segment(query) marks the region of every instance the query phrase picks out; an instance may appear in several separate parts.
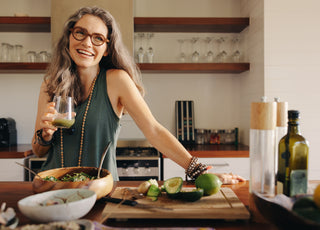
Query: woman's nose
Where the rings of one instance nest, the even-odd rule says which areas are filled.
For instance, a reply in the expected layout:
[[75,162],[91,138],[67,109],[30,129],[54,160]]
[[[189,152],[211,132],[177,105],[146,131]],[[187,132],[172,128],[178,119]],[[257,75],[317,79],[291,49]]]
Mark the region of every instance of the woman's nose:
[[90,36],[87,36],[82,42],[82,44],[86,45],[88,47],[92,47],[93,44],[92,43]]

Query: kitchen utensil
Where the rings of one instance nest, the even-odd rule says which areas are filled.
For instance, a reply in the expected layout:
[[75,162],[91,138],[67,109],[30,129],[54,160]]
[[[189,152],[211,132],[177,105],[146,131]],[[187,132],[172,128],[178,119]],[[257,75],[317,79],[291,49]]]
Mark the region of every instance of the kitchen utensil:
[[103,162],[107,153],[109,148],[110,148],[111,142],[111,141],[107,144],[106,148],[105,148],[101,158],[100,163],[98,170],[97,179],[101,178],[100,177],[100,174]]
[[101,198],[104,202],[105,201],[120,204],[121,204],[134,207],[139,208],[145,209],[151,211],[155,211],[159,210],[164,211],[170,211],[174,210],[171,208],[167,208],[162,206],[158,206],[145,204],[138,203],[137,201],[130,200],[117,198],[111,197],[110,196]]
[[41,179],[42,181],[42,179],[36,172],[24,165],[18,162],[14,162],[17,164],[23,167],[30,172]]

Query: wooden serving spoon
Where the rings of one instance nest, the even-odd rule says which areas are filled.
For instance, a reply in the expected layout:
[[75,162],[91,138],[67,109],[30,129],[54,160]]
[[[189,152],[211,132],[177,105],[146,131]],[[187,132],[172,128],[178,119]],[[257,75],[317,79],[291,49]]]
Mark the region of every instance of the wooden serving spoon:
[[30,172],[41,179],[42,181],[43,178],[39,176],[36,172],[24,165],[20,163],[16,162],[15,163],[23,167]]
[[98,172],[97,179],[101,178],[100,177],[100,174],[103,162],[104,162],[104,159],[106,155],[111,144],[111,141],[110,141],[105,148],[101,158],[99,167]]

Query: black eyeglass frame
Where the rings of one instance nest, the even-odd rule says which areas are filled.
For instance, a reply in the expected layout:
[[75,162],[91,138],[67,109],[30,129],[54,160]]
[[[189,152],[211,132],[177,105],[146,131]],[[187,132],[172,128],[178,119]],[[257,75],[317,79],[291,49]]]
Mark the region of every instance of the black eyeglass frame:
[[[95,33],[89,34],[87,30],[87,29],[80,27],[72,27],[74,28],[70,28],[69,30],[71,33],[74,39],[78,41],[82,41],[86,39],[89,35],[91,41],[93,45],[98,46],[100,46],[104,44],[105,43],[111,42],[110,41],[110,40],[106,38],[105,37],[105,36],[99,33]],[[81,28],[84,33],[84,37],[81,39],[77,38],[74,34],[75,29],[78,29],[79,28],[80,30]],[[96,44],[95,40],[94,42],[93,40],[93,36],[96,35],[103,37],[101,38],[103,38],[103,42],[102,40],[101,44]]]

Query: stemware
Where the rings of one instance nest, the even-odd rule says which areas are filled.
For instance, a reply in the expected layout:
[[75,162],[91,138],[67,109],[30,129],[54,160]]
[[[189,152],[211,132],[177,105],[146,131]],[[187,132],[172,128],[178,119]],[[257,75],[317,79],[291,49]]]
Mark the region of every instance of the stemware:
[[233,46],[233,51],[232,58],[234,62],[239,62],[240,60],[241,54],[239,46],[240,40],[241,39],[237,36],[233,37],[231,41]]
[[186,62],[186,55],[184,51],[184,47],[183,47],[185,40],[183,39],[179,39],[177,40],[179,44],[179,61],[183,63]]
[[226,37],[221,37],[216,40],[218,44],[218,51],[217,58],[218,62],[226,62],[227,56],[228,55],[226,51],[224,46],[226,43]]
[[147,48],[148,46],[147,53],[147,59],[149,63],[153,63],[154,53],[154,51],[150,43],[151,38],[154,37],[154,33],[148,33],[146,34],[147,42]]
[[192,62],[199,62],[199,59],[200,55],[196,46],[197,42],[199,39],[198,37],[195,37],[191,38],[192,49],[193,51],[192,56],[191,58]]
[[143,40],[145,36],[145,34],[143,33],[139,33],[138,36],[140,42],[140,46],[138,50],[138,61],[139,63],[143,63],[144,61],[144,53],[143,44]]
[[205,57],[207,62],[213,62],[214,58],[214,54],[212,50],[213,47],[211,47],[211,41],[213,44],[214,38],[215,37],[206,37],[204,40],[204,41],[206,45],[206,50],[207,52]]
[[74,102],[72,97],[68,97],[64,98],[60,96],[55,96],[53,100],[55,103],[55,109],[57,113],[55,114],[54,121],[51,123],[58,128],[69,128],[73,125],[75,121]]

